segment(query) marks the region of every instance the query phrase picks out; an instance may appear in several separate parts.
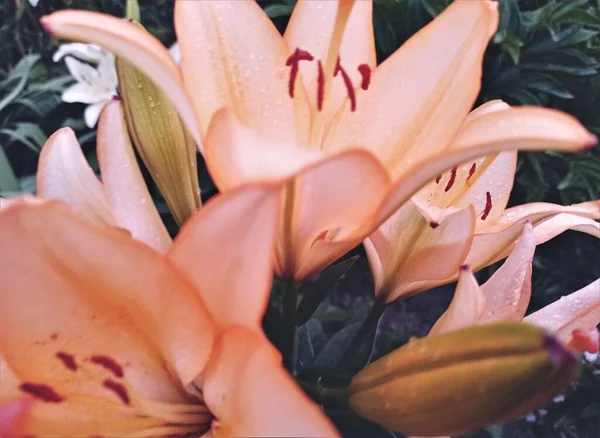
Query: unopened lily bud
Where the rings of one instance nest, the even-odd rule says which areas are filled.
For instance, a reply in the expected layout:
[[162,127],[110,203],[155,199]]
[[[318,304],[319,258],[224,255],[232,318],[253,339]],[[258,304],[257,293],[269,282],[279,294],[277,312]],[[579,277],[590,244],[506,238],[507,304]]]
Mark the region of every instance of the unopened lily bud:
[[128,129],[138,152],[166,201],[176,221],[182,225],[201,205],[200,192],[197,173],[196,146],[180,119],[175,108],[167,96],[146,76],[131,64],[117,57],[116,64],[120,93],[123,100],[123,105]]
[[464,434],[485,426],[516,419],[548,403],[579,375],[579,358],[542,329],[523,323],[506,322],[475,326],[441,335],[414,340],[361,370],[353,379],[349,389],[349,404],[359,415],[406,435],[428,437]]

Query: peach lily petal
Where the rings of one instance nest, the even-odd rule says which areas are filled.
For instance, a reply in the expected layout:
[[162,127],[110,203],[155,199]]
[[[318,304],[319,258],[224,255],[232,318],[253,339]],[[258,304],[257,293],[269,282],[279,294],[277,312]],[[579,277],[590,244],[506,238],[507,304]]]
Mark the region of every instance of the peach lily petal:
[[455,294],[449,307],[432,328],[430,335],[443,333],[459,329],[470,325],[498,321],[520,321],[525,314],[531,297],[531,265],[535,248],[535,240],[531,224],[527,224],[514,250],[505,262],[490,278],[485,284],[479,286],[468,266],[463,266],[459,275]]
[[139,26],[109,15],[95,12],[69,10],[55,12],[39,19],[45,30],[55,37],[96,44],[133,64],[159,86],[172,101],[177,109],[182,120],[200,148],[202,144],[200,130],[194,114],[193,108],[182,85],[179,69],[162,43]]
[[213,424],[212,433],[215,438],[224,437],[260,437],[338,437],[338,433],[322,412],[297,385],[287,371],[282,367],[280,354],[266,339],[263,334],[253,332],[237,327],[232,327],[223,333],[217,341],[214,353],[205,373],[204,394],[207,405],[216,418]]
[[[593,219],[598,217],[598,206],[600,201],[591,201],[569,206],[564,206],[547,203],[532,203],[510,208],[503,213],[496,223],[489,227],[480,226],[476,229],[476,234],[466,262],[475,269],[479,269],[504,258],[512,248],[525,223],[529,220],[534,226],[534,231],[544,220],[548,220],[561,214],[575,215],[584,218]],[[553,232],[564,231],[569,228],[564,224],[557,229],[553,227]],[[583,228],[586,232],[589,227]],[[483,222],[478,221],[478,226]],[[575,223],[575,229],[579,228]],[[541,233],[545,233],[543,227]]]
[[102,185],[89,165],[73,132],[70,128],[62,128],[53,134],[44,145],[41,151],[39,160],[38,171],[36,176],[38,196],[47,199],[56,199],[71,205],[91,219],[100,223],[111,226],[115,226],[115,220],[110,210]]
[[197,215],[184,226],[167,255],[168,260],[182,273],[195,288],[210,311],[219,329],[232,325],[238,325],[258,330],[267,304],[272,280],[272,263],[281,202],[281,185],[258,185],[243,188],[220,195],[206,204],[201,215]]
[[[97,381],[110,376],[106,369],[90,362],[97,355],[109,357],[122,368],[128,384],[140,395],[166,401],[181,401],[185,396],[183,389],[200,371],[208,359],[213,342],[212,321],[201,301],[174,270],[154,251],[120,231],[90,222],[63,204],[50,201],[39,205],[15,204],[0,213],[0,246],[12,250],[0,252],[0,267],[2,271],[3,304],[0,308],[0,352],[20,381],[49,384],[58,395],[78,393],[113,402],[120,400]],[[74,372],[68,357],[86,372]]]
[[435,335],[449,332],[472,325],[477,324],[484,311],[486,304],[486,300],[474,276],[467,266],[463,266],[460,272],[454,296],[447,310],[440,317],[427,335]]
[[369,149],[378,157],[395,178],[416,162],[414,157],[433,154],[449,144],[472,107],[480,87],[482,57],[489,40],[496,30],[498,20],[497,3],[488,1],[454,1],[436,19],[416,34],[375,70],[369,90],[357,93],[357,111],[351,112],[347,103],[344,112],[334,123],[326,139],[326,149],[333,150],[358,145]]
[[[540,245],[552,239],[567,230],[571,230],[585,233],[600,239],[600,225],[597,221],[588,218],[566,213],[561,213],[539,224],[534,227],[534,233],[536,241],[536,245]],[[509,245],[504,252],[498,258],[504,258],[512,249],[512,245]]]
[[503,151],[527,150],[531,151],[544,150],[554,150],[566,152],[579,152],[596,143],[596,137],[589,133],[572,117],[554,110],[539,108],[520,107],[496,111],[473,118],[470,123],[464,125],[454,139],[451,147],[433,156],[428,157],[412,167],[396,180],[388,198],[380,210],[379,220],[383,221],[392,214],[396,208],[408,200],[412,195],[438,175],[453,167],[477,158]]
[[540,326],[548,330],[556,332],[559,338],[562,342],[567,343],[571,340],[572,331],[576,329],[588,329],[595,328],[600,322],[600,278],[585,287],[560,299],[524,318],[524,321],[533,324]]
[[[317,60],[325,61],[327,57],[340,1],[316,0],[299,0],[295,6],[284,34],[284,38],[291,52],[298,48],[307,51],[314,57],[314,61],[300,63],[299,72],[313,110],[314,115],[317,111],[318,68],[316,64]],[[340,62],[355,87],[360,88],[362,76],[358,68],[362,65],[368,66],[370,70],[374,70],[376,66],[376,57],[372,16],[372,0],[366,1],[355,1],[348,19],[341,42],[339,54]],[[349,96],[342,79],[339,75],[335,78],[325,78],[331,82],[329,94],[325,96],[321,113],[322,122],[326,127],[335,113]]]
[[[295,183],[295,195],[291,228],[291,248],[283,248],[293,253],[291,264],[295,271],[294,275],[296,279],[306,278],[315,274],[358,244],[365,236],[365,229],[359,224],[369,224],[373,212],[382,201],[391,182],[381,164],[368,151],[354,150],[331,156],[299,173]],[[312,247],[316,243],[320,243],[318,249]],[[321,255],[326,255],[326,262]]]
[[444,216],[442,221],[433,226],[414,204],[410,203],[401,208],[377,230],[367,238],[364,242],[375,280],[375,295],[387,303],[447,282],[447,278],[457,272],[470,248],[475,227],[475,212],[473,207],[455,210],[450,214]]
[[171,239],[164,225],[149,193],[138,164],[128,134],[120,102],[112,101],[106,105],[100,117],[97,136],[97,151],[107,203],[117,224],[131,232],[134,238],[147,244],[161,253],[165,252],[171,244]]
[[294,143],[279,142],[267,139],[259,135],[252,129],[243,123],[230,111],[223,109],[214,116],[207,133],[205,140],[205,156],[208,168],[218,188],[223,191],[234,188],[246,183],[273,181],[294,175],[301,169],[324,158],[320,153],[300,148]]
[[510,108],[510,105],[503,101],[499,99],[493,99],[495,100],[488,101],[477,107],[469,113],[465,120],[463,124],[468,122],[477,117],[497,111],[505,110]]
[[4,437],[8,438],[22,435],[22,427],[31,407],[31,403],[29,400],[21,399],[15,399],[6,401],[0,402],[0,437]]
[[[462,174],[463,180],[458,182],[447,192],[450,196],[454,196],[452,203],[455,207],[463,207],[469,205],[474,205],[477,213],[478,222],[493,223],[501,216],[507,205],[514,182],[517,162],[517,152],[504,152],[491,157],[485,157],[474,161],[475,167],[471,178]],[[463,167],[468,168],[470,174],[474,164],[469,163]],[[491,202],[491,207],[487,209],[488,195]],[[461,183],[465,185],[461,191]],[[445,183],[443,179],[440,186]]]
[[535,233],[531,224],[527,222],[520,237],[511,253],[499,269],[481,286],[481,290],[486,300],[486,305],[483,313],[480,318],[479,322],[512,321],[521,321],[525,315],[531,298],[531,285],[532,263],[536,245]]
[[186,88],[189,92],[203,134],[205,134],[213,115],[224,106],[232,110],[236,115],[260,134],[279,141],[296,139],[301,142],[305,140],[308,133],[310,110],[301,83],[296,84],[295,100],[288,96],[289,73],[286,63],[289,54],[287,46],[271,21],[254,0],[220,2],[210,1],[177,1],[175,7],[175,23],[182,59],[181,66]]

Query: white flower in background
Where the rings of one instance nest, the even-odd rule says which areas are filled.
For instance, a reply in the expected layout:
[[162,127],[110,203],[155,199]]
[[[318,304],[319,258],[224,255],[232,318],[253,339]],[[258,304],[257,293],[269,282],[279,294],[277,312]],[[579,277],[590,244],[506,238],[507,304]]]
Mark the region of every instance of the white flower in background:
[[39,1],[40,0],[28,0],[30,5],[33,7],[36,7],[38,5]]
[[[96,124],[102,109],[117,93],[118,80],[115,65],[115,57],[95,44],[69,43],[60,45],[53,57],[55,63],[64,58],[69,71],[77,82],[63,92],[61,97],[64,102],[71,103],[75,102],[89,104],[84,113],[85,124],[92,129]],[[178,65],[180,61],[179,45],[175,43],[169,49],[170,54]],[[38,0],[29,0],[37,3]]]
[[597,353],[592,353],[584,352],[584,356],[587,361],[593,363],[597,361],[598,359],[599,354]]
[[61,44],[52,59],[56,62],[64,58],[69,71],[77,82],[65,90],[61,97],[64,102],[76,102],[89,104],[84,113],[85,124],[91,128],[95,126],[102,108],[117,94],[117,86],[118,82],[115,67],[115,60],[112,54],[95,45],[78,43]]
[[179,66],[181,57],[180,56],[180,50],[179,45],[176,41],[168,50],[169,50],[170,55],[175,62],[176,62]]

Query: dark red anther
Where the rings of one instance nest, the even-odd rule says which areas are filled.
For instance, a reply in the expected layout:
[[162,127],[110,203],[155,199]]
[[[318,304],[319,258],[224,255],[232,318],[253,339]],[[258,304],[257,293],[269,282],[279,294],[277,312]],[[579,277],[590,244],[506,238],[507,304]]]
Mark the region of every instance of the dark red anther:
[[20,390],[40,400],[51,403],[59,403],[65,400],[64,398],[55,392],[50,386],[43,384],[38,384],[34,383],[24,382],[19,387]]
[[454,184],[456,179],[457,171],[457,167],[452,167],[450,178],[444,190],[446,192],[448,192]]
[[299,65],[300,61],[311,61],[315,58],[308,52],[297,48],[289,57],[286,62],[286,66],[291,66],[290,76],[289,81],[289,94],[292,99],[294,96],[295,83],[299,70]]
[[491,194],[488,190],[486,193],[486,203],[483,214],[482,214],[481,218],[482,220],[486,220],[492,208],[492,201]]
[[437,176],[435,182],[436,180],[436,182],[438,185],[441,180],[442,176],[441,174]]
[[69,369],[75,372],[78,368],[77,364],[73,355],[63,352],[57,352],[56,355],[57,358],[62,361],[63,365]]
[[437,221],[431,221],[429,224],[432,229],[434,229],[438,227],[439,226],[439,222]]
[[320,112],[323,106],[324,96],[324,73],[322,64],[320,60],[318,62],[317,91],[317,107]]
[[367,64],[362,64],[358,66],[358,70],[362,77],[361,83],[361,87],[363,90],[367,90],[370,84],[371,78],[371,74],[372,72],[370,66]]
[[344,84],[347,90],[348,96],[351,103],[351,110],[353,113],[356,109],[356,99],[354,87],[351,80],[349,76],[345,70],[341,65],[339,56],[338,57],[334,73],[334,77],[336,77],[338,73],[341,73]]
[[90,361],[95,364],[103,367],[113,373],[117,377],[121,378],[124,374],[123,369],[115,360],[108,356],[102,355],[91,356]]
[[473,163],[470,169],[467,177],[467,181],[472,177],[476,170],[476,163]]
[[129,405],[130,401],[129,395],[125,387],[120,383],[114,381],[110,379],[103,380],[103,386],[112,391],[119,397],[124,404]]

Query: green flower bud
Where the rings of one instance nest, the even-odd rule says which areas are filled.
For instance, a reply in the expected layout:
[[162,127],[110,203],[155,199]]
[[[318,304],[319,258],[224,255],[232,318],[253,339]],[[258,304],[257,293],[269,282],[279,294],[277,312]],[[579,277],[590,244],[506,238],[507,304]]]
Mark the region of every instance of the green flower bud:
[[165,199],[176,221],[181,225],[201,206],[200,192],[197,173],[196,146],[180,119],[174,106],[166,95],[146,76],[131,64],[117,57],[116,64],[120,94],[122,98],[124,111],[128,129],[134,144],[144,163]]
[[574,353],[564,348],[554,337],[537,327],[523,323],[506,322],[474,326],[446,334],[414,340],[361,370],[353,379],[349,388],[349,405],[360,415],[406,435],[427,437],[463,434],[488,425],[510,421],[548,403],[578,376],[580,361]]

